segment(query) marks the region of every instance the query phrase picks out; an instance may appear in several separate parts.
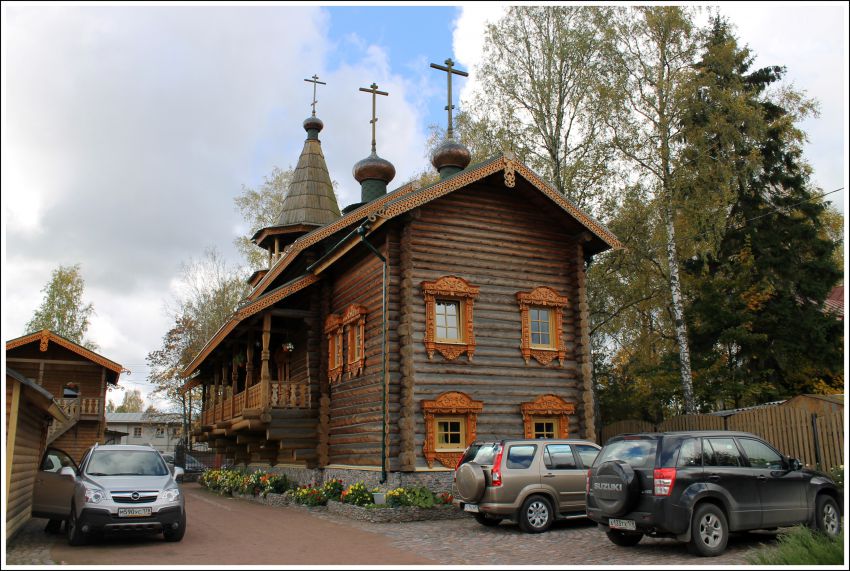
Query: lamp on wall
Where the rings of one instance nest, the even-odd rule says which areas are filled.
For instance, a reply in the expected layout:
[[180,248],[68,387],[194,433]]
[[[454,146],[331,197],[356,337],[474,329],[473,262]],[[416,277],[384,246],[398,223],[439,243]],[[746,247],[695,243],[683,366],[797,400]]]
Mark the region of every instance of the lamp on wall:
[[286,352],[290,352],[294,351],[294,344],[291,342],[287,342],[282,345],[282,349]]

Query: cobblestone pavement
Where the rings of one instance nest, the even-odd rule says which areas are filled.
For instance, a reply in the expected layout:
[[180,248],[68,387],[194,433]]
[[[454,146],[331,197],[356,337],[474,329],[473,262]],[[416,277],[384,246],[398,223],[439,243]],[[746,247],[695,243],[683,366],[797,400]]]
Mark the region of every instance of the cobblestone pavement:
[[776,532],[756,532],[732,535],[725,554],[717,557],[706,558],[689,554],[686,544],[670,539],[644,538],[637,546],[628,548],[615,546],[589,519],[557,521],[548,532],[540,534],[526,534],[515,524],[505,521],[496,527],[488,528],[480,525],[471,517],[464,519],[383,524],[356,521],[326,512],[314,512],[315,516],[390,537],[396,546],[413,550],[446,565],[499,565],[596,566],[609,565],[664,566],[703,565],[714,567],[728,565],[748,565],[747,556],[757,547],[776,544]]
[[64,541],[63,534],[52,534],[44,531],[47,519],[32,518],[15,536],[12,540],[6,544],[6,565],[50,565],[55,563],[50,554],[51,548],[56,541]]
[[[775,544],[776,533],[758,532],[731,536],[727,551],[717,558],[704,558],[691,555],[685,545],[668,539],[644,539],[636,547],[626,548],[613,545],[597,527],[587,520],[558,521],[549,532],[535,535],[525,534],[514,524],[507,522],[493,528],[482,527],[471,518],[449,520],[380,524],[352,520],[326,511],[300,508],[314,517],[337,523],[351,529],[383,536],[388,539],[392,547],[420,554],[443,565],[505,565],[598,566],[607,565],[662,566],[705,565],[713,567],[729,565],[748,565],[747,556],[759,546]],[[51,546],[58,541],[64,543],[64,535],[44,533],[45,519],[32,519],[7,546],[7,565],[48,565],[63,562],[51,560]],[[287,508],[261,506],[268,510],[280,510],[284,518]],[[380,555],[376,554],[374,564],[381,564]],[[242,500],[232,500],[236,503],[255,504]]]

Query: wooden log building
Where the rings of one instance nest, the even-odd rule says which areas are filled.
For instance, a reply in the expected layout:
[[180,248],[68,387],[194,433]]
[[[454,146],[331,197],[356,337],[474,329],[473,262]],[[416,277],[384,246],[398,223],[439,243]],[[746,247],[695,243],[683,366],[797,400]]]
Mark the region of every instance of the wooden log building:
[[123,366],[100,355],[49,330],[44,330],[11,340],[6,343],[6,363],[18,372],[52,394],[67,418],[64,422],[54,422],[47,434],[46,444],[62,450],[79,463],[86,450],[96,442],[103,443],[106,428],[105,407],[107,386],[117,385]]
[[470,152],[452,138],[450,114],[447,140],[431,155],[440,180],[423,188],[411,183],[387,193],[395,168],[375,153],[374,132],[371,155],[355,165],[353,175],[361,185],[361,201],[339,211],[318,136],[323,126],[315,112],[303,125],[308,134],[277,224],[258,231],[252,241],[269,252],[269,267],[250,276],[251,293],[182,373],[188,380],[182,390],[202,386],[203,414],[195,436],[238,462],[263,464],[311,474],[310,480],[332,477],[400,482],[448,477],[466,446],[476,439],[541,436],[595,438],[585,266],[591,256],[620,245],[616,237],[508,153],[469,167]]
[[5,418],[6,434],[5,472],[6,540],[10,539],[30,519],[34,486],[39,463],[47,444],[47,436],[52,425],[65,423],[69,419],[49,392],[11,367],[6,367],[6,414]]

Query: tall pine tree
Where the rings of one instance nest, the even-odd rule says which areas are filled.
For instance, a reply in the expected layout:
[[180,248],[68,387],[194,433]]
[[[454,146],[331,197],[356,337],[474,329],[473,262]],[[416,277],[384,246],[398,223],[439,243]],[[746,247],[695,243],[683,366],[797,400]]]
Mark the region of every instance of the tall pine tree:
[[689,110],[682,133],[686,148],[683,158],[691,162],[691,178],[681,181],[697,195],[713,197],[713,204],[702,203],[701,252],[686,267],[695,284],[688,314],[695,360],[699,371],[701,396],[706,400],[723,401],[724,406],[741,406],[842,386],[842,323],[823,311],[823,301],[842,275],[833,258],[835,243],[829,240],[824,228],[826,206],[817,198],[809,180],[810,168],[802,157],[801,143],[806,139],[794,122],[816,108],[800,94],[786,89],[768,96],[765,91],[782,77],[785,68],[771,67],[751,71],[752,57],[747,49],[740,49],[726,22],[718,17],[713,20],[694,82]]

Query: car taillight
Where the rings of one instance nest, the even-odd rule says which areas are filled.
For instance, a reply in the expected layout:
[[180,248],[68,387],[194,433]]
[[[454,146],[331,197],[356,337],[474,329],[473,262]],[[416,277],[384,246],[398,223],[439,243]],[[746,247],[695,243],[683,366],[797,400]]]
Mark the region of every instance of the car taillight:
[[502,454],[503,448],[500,446],[496,454],[493,462],[493,466],[491,472],[491,485],[494,487],[498,487],[502,485],[501,468]]
[[654,496],[669,496],[673,489],[676,477],[676,468],[660,468],[654,470]]
[[586,477],[586,494],[588,494],[589,496],[590,490],[590,482],[592,469],[588,469]]

